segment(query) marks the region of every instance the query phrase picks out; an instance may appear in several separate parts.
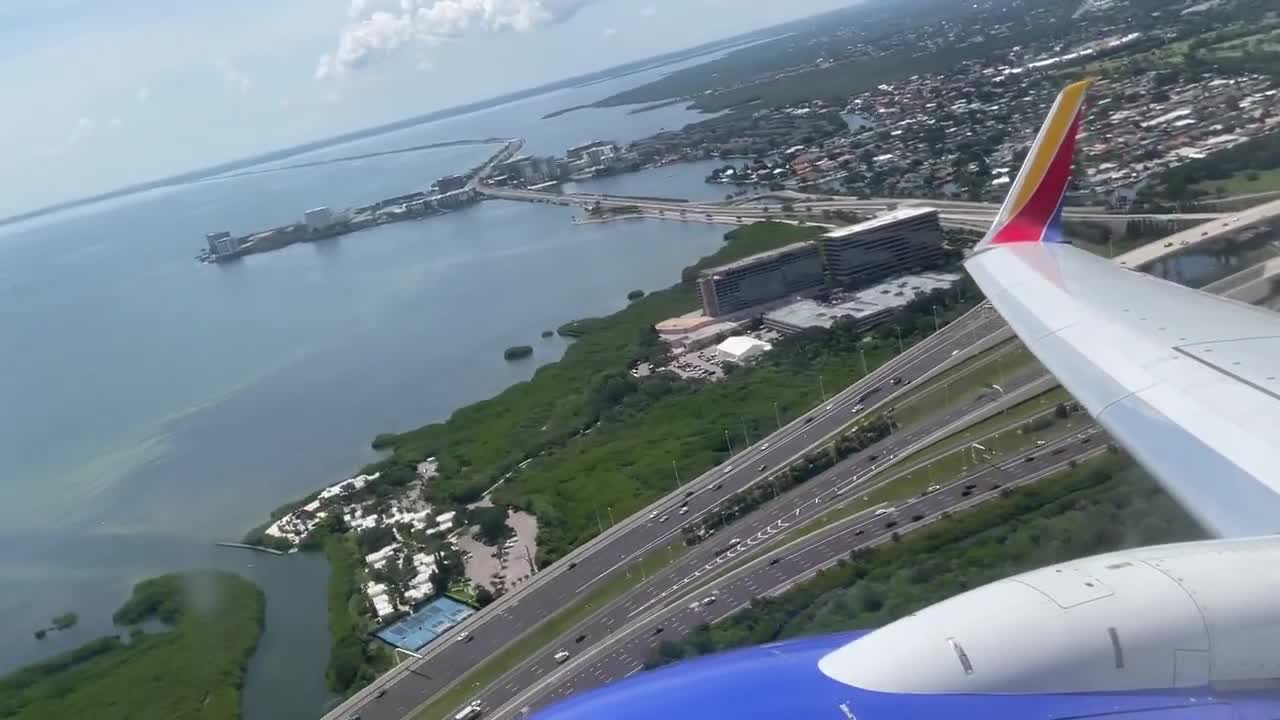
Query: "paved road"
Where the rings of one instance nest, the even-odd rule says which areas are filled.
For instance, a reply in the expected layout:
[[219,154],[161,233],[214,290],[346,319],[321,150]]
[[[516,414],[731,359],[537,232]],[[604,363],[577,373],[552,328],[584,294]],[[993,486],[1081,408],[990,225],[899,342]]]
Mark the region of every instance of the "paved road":
[[[937,414],[881,441],[720,530],[673,564],[563,634],[531,661],[506,674],[488,688],[478,688],[474,699],[493,709],[507,703],[518,692],[534,684],[557,665],[552,656],[560,649],[576,651],[588,648],[637,616],[659,606],[683,589],[727,568],[745,554],[752,553],[777,540],[782,530],[805,523],[830,509],[838,498],[853,498],[876,481],[892,458],[933,444],[941,434],[951,434],[959,426],[968,425],[998,411],[1001,396],[993,392]],[[1010,405],[1043,390],[1047,376],[1038,368],[1008,379],[1002,385]],[[675,518],[677,505],[667,509],[669,517]],[[718,509],[714,505],[704,515],[714,517]],[[728,549],[733,538],[742,541]],[[696,518],[699,514],[691,513],[687,517]]]
[[[357,713],[365,720],[398,720],[453,683],[473,666],[494,654],[582,594],[625,571],[626,565],[667,544],[679,531],[678,524],[649,522],[647,509],[621,522],[618,526],[534,577],[529,583],[455,629],[453,636],[466,629],[475,639],[466,643],[448,642],[427,650],[422,658],[400,668],[325,717],[346,718]],[[684,518],[695,519],[730,493],[758,481],[767,474],[756,470],[762,463],[770,468],[781,468],[854,420],[851,408],[864,403],[870,412],[876,402],[887,402],[910,381],[936,371],[940,367],[964,357],[966,349],[995,332],[1008,332],[995,313],[974,311],[835,396],[815,410],[747,449],[728,463],[690,482],[655,507],[669,507],[675,500],[687,500],[691,512]],[[895,377],[903,377],[904,383],[896,388],[888,382]],[[381,698],[374,697],[379,690],[386,691]],[[860,402],[871,391],[875,395]],[[722,483],[721,490],[709,489]]]
[[[802,540],[790,542],[692,594],[639,616],[618,614],[613,618],[619,629],[602,642],[578,650],[579,658],[558,669],[542,657],[529,663],[531,684],[501,704],[485,704],[494,710],[485,716],[494,720],[521,717],[524,710],[543,706],[570,695],[638,673],[660,641],[684,638],[694,627],[721,619],[748,604],[752,599],[779,593],[848,555],[850,551],[888,541],[894,531],[905,532],[927,525],[945,511],[954,511],[998,496],[1000,487],[1030,482],[1065,466],[1072,460],[1100,451],[1105,439],[1093,424],[1040,448],[1022,453],[997,466],[987,467],[944,486],[940,491],[906,502],[882,518],[867,511]],[[609,633],[603,619],[589,631]],[[713,596],[715,601],[708,605],[703,602]]]

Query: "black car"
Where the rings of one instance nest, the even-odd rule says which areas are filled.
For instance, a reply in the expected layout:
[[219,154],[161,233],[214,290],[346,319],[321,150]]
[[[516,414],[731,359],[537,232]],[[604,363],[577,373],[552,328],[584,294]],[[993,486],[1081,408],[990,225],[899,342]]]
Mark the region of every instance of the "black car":
[[892,529],[898,524],[896,520],[891,520],[885,523],[885,529]]
[[656,626],[652,632],[652,635],[657,636],[655,635],[661,634],[664,630],[665,629],[661,626]]
[[573,561],[568,564],[567,569],[570,570],[574,569],[577,565],[577,561]]
[[685,496],[686,498],[690,498],[694,495],[694,491],[692,490],[688,490],[690,491],[686,491]]
[[377,691],[374,696],[375,699],[379,699],[383,697],[386,693],[386,689],[382,688]]
[[962,491],[961,496],[964,497],[968,497],[972,495],[972,491],[968,489],[966,489]]
[[770,559],[768,563],[770,566],[778,564],[780,562],[780,558],[775,557]]
[[865,531],[862,529],[858,529],[858,530],[854,532],[855,536],[859,536],[863,535]]
[[811,416],[804,418],[804,424],[808,424],[812,422],[813,422],[814,418]]
[[1051,455],[1059,455],[1065,452],[1065,448],[1059,447],[1051,450]]
[[918,522],[924,519],[925,516],[922,514],[914,514],[912,517],[912,522]]
[[969,483],[971,484],[966,484],[964,487],[965,490],[971,490],[976,489],[977,485],[974,483]]
[[723,486],[723,482],[717,482],[710,488],[713,492],[714,491],[720,490]]
[[903,384],[903,379],[900,375],[891,379],[891,385],[896,386]]
[[879,455],[877,454],[872,454],[868,456],[868,461],[872,462],[876,461],[879,457]]
[[585,633],[578,635],[575,640],[575,643],[580,643],[584,641],[587,637],[587,636],[588,635]]
[[1023,460],[1024,463],[1028,462],[1032,462],[1036,459],[1036,455],[1027,455]]
[[1082,439],[1081,438],[1080,444],[1088,444],[1091,440],[1092,439],[1087,437]]

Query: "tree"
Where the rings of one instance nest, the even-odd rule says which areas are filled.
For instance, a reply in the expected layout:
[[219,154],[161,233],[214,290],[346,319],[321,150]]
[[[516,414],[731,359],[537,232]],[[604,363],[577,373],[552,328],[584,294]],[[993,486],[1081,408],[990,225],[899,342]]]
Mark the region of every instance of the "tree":
[[475,602],[479,607],[483,608],[494,602],[496,598],[493,592],[488,587],[480,587],[475,594]]
[[507,506],[495,506],[472,509],[469,514],[470,520],[478,526],[477,539],[489,545],[494,545],[506,538],[510,531],[507,524],[508,510]]
[[1057,419],[1065,419],[1069,417],[1070,411],[1065,403],[1058,403],[1055,407],[1054,414]]

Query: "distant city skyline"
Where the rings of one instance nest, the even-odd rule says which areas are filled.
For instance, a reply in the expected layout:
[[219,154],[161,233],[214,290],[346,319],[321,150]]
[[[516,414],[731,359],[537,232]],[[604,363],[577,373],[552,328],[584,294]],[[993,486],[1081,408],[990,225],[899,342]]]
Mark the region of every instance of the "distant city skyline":
[[852,4],[849,0],[795,0],[789,3],[745,3],[732,0],[282,0],[268,4],[239,0],[196,5],[162,0],[130,0],[110,5],[83,0],[12,0],[0,7],[0,81],[9,93],[0,153],[9,161],[0,166],[0,217],[212,164],[486,98]]

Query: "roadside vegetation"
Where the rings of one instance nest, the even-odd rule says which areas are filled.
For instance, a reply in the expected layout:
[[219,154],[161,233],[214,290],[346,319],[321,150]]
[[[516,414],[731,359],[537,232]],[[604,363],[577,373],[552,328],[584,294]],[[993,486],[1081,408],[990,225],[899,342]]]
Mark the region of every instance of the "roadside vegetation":
[[341,695],[350,695],[367,684],[394,665],[392,652],[369,634],[377,627],[376,620],[370,612],[362,590],[363,585],[368,579],[361,567],[358,538],[328,533],[322,542],[331,569],[327,594],[331,645],[326,679],[331,690]]
[[1142,545],[1199,539],[1204,532],[1124,455],[1108,453],[1052,480],[1009,491],[1005,496],[874,549],[851,552],[849,558],[778,596],[757,599],[747,608],[714,625],[697,627],[683,642],[662,642],[646,666],[652,667],[713,652],[812,634],[881,626],[935,602],[1008,575],[1096,553]]
[[[240,691],[245,668],[262,632],[265,601],[262,591],[238,575],[209,571],[165,575],[138,583],[131,598],[113,615],[117,625],[130,628],[120,636],[105,636],[67,652],[0,678],[0,718],[19,720],[45,720],[53,718],[93,718],[97,720],[169,720],[173,718],[206,718],[212,720],[234,720],[240,716]],[[152,621],[165,624],[164,630],[152,630]]]

